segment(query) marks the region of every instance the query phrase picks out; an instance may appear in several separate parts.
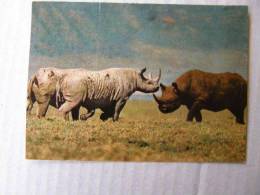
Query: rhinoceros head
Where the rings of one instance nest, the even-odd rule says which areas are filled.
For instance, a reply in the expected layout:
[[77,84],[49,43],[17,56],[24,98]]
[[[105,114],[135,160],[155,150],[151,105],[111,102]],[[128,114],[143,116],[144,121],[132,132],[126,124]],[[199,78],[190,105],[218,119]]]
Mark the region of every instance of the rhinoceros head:
[[58,77],[57,76],[52,68],[42,68],[37,72],[36,76],[37,80],[37,84],[40,90],[42,95],[47,94],[51,94],[55,92],[55,89]]
[[144,74],[144,73],[146,70],[146,68],[144,68],[138,73],[137,84],[137,90],[146,93],[153,93],[159,90],[159,82],[161,75],[161,70],[159,70],[159,75],[155,78],[150,74],[146,77]]
[[154,93],[153,96],[155,100],[158,104],[159,110],[164,113],[169,113],[174,111],[180,107],[181,105],[181,103],[180,92],[178,88],[177,83],[173,82],[171,86],[165,86],[165,85],[161,83],[160,86],[162,93],[161,97],[157,97]]
[[50,83],[53,78],[54,74],[55,75],[54,71],[50,68],[40,68],[38,71],[36,77],[37,75],[37,79],[38,85],[42,85],[46,83]]

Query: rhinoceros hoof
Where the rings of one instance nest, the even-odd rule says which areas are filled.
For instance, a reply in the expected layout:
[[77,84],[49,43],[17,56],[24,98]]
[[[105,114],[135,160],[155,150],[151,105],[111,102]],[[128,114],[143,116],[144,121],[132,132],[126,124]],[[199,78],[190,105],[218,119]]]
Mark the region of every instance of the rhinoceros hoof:
[[244,120],[242,119],[236,119],[236,122],[240,124],[245,124]]
[[87,114],[81,114],[80,116],[80,120],[87,120],[89,118],[85,115]]

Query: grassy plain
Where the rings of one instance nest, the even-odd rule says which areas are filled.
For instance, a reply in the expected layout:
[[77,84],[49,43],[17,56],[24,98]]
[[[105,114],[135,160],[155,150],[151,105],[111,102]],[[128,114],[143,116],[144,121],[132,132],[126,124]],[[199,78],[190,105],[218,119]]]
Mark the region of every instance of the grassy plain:
[[[97,110],[95,115],[87,121],[65,121],[57,114],[57,110],[53,108],[49,108],[47,115],[45,119],[37,119],[35,113],[37,105],[35,103],[32,115],[27,116],[26,141],[26,157],[29,159],[54,159],[119,161],[164,161],[187,162],[242,162],[246,160],[246,125],[242,125],[236,124],[233,115],[227,110],[216,113],[202,110],[203,122],[199,123],[193,122],[185,122],[187,110],[184,106],[172,114],[164,114],[160,113],[154,101],[130,100],[126,105],[121,114],[118,122],[113,122],[111,119],[104,122],[99,119],[100,112]],[[82,108],[81,113],[86,112]]]

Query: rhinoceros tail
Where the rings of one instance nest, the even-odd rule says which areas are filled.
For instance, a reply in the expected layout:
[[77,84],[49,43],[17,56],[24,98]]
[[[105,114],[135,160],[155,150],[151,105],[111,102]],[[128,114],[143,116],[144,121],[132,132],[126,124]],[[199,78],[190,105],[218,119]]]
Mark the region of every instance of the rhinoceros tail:
[[36,77],[36,75],[33,75],[28,84],[27,89],[27,112],[30,113],[33,107],[33,105],[35,101],[35,96],[33,90],[33,86],[35,83],[38,87],[38,81]]

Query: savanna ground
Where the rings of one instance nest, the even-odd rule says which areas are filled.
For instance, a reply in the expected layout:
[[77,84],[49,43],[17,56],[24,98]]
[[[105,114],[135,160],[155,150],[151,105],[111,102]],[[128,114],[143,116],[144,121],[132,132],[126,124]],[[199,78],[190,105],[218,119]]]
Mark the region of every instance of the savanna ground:
[[[26,157],[29,159],[63,159],[119,161],[164,161],[199,162],[242,162],[246,160],[246,125],[242,125],[236,124],[233,115],[228,111],[216,112],[202,111],[203,123],[189,122],[185,122],[187,110],[184,106],[172,114],[161,114],[153,101],[130,100],[126,105],[121,114],[118,123],[111,120],[104,122],[99,119],[100,112],[97,110],[95,116],[86,121],[65,121],[57,114],[57,110],[50,107],[45,119],[37,119],[35,113],[37,105],[35,103],[32,115],[27,116],[26,143]],[[80,112],[86,112],[83,108]]]

